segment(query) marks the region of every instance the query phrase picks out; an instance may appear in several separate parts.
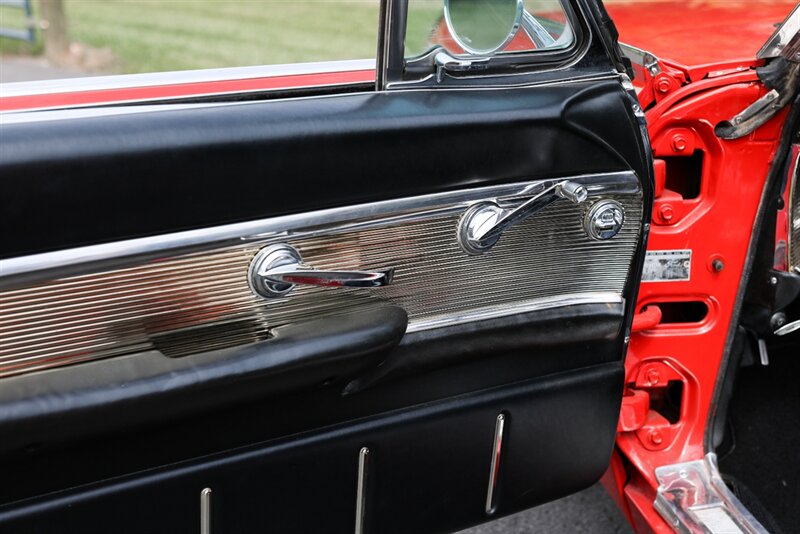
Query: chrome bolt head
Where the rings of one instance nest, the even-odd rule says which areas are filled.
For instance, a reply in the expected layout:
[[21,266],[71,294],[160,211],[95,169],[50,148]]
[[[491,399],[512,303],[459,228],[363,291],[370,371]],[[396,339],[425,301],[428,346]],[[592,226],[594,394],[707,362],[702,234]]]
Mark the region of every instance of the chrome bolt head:
[[291,246],[282,244],[268,246],[262,249],[255,255],[248,268],[248,283],[252,292],[260,297],[268,299],[282,297],[294,288],[294,284],[278,283],[267,280],[261,274],[271,269],[285,265],[301,262],[300,253]]
[[465,212],[460,221],[458,231],[458,241],[462,249],[467,253],[471,255],[479,255],[485,253],[495,245],[501,236],[498,235],[491,238],[482,240],[477,238],[485,228],[491,228],[503,214],[503,210],[496,204],[492,202],[481,202],[472,206]]

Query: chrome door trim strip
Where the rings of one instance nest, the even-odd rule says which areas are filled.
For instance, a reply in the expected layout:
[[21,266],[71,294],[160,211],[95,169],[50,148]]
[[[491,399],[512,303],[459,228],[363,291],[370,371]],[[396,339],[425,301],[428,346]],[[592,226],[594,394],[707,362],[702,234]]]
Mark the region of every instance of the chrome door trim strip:
[[211,534],[211,503],[212,489],[207,487],[202,490],[200,496],[200,534]]
[[[436,214],[457,213],[478,200],[497,199],[507,202],[509,198],[529,196],[552,181],[547,179],[468,189],[340,207],[232,224],[74,248],[0,260],[0,290],[42,281],[141,264],[171,256],[246,243],[299,236],[328,235],[429,217]],[[586,186],[590,197],[605,194],[636,194],[641,191],[637,175],[631,171],[615,172],[583,175],[567,178]]]
[[355,526],[354,530],[355,534],[363,534],[364,530],[364,525],[366,506],[366,483],[368,466],[369,452],[369,448],[365,446],[359,450],[357,480],[356,507]]
[[111,105],[97,105],[77,106],[66,108],[39,108],[0,112],[0,126],[58,120],[67,120],[158,112],[228,106],[242,104],[241,102],[231,103],[225,102],[203,103],[142,104],[135,106],[124,105],[126,102],[116,101]]
[[416,321],[408,326],[406,333],[410,333],[489,319],[495,319],[513,315],[549,309],[580,305],[596,304],[624,306],[625,299],[616,293],[608,292],[583,292],[585,293],[566,294],[510,304],[506,303],[470,311],[466,313],[453,313],[436,318]]
[[497,483],[499,469],[505,422],[505,414],[501,413],[497,415],[493,442],[493,446],[485,508],[486,515],[493,515],[496,511],[496,505],[494,496]]
[[375,70],[376,59],[357,60],[334,61],[223,68],[122,75],[100,76],[24,82],[16,82],[0,84],[0,98],[52,94],[110,90],[170,85],[216,82],[260,78],[356,71],[365,70]]

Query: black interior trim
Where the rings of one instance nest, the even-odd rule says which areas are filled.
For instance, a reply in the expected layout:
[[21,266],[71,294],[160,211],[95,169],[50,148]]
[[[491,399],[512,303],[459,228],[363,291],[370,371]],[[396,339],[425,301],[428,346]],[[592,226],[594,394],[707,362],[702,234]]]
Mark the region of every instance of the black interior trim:
[[0,243],[0,258],[29,254],[339,206],[531,179],[632,170],[640,176],[649,176],[637,129],[621,127],[607,117],[632,117],[628,100],[617,79],[514,89],[372,93],[292,100],[244,103],[225,106],[45,122],[4,125],[0,156],[0,179],[4,192],[0,200],[0,227],[13,228]]
[[[380,367],[369,371],[346,386],[344,393],[351,394],[390,380],[440,367],[462,363],[473,359],[490,357],[495,354],[520,352],[534,355],[548,347],[565,347],[603,340],[612,341],[618,337],[623,326],[624,312],[622,303],[573,305],[534,311],[407,334],[396,349],[392,350]],[[597,354],[588,354],[575,351],[575,356],[569,363],[576,367],[587,366],[605,361]],[[539,365],[546,366],[551,363],[553,368],[540,370],[541,375],[562,370],[557,360],[547,360],[543,358]],[[585,361],[578,360],[580,353],[585,357]]]

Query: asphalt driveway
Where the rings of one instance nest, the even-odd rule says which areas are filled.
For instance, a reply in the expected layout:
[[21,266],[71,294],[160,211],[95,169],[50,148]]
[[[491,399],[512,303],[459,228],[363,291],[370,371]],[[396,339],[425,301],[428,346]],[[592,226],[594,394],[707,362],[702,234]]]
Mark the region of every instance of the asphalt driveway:
[[85,76],[85,74],[63,68],[55,67],[49,64],[46,59],[39,57],[15,56],[4,55],[0,57],[0,83],[4,83],[67,78]]
[[615,504],[600,485],[596,484],[589,489],[563,499],[523,512],[493,521],[480,526],[462,531],[458,534],[518,534],[549,533],[633,534],[633,531]]

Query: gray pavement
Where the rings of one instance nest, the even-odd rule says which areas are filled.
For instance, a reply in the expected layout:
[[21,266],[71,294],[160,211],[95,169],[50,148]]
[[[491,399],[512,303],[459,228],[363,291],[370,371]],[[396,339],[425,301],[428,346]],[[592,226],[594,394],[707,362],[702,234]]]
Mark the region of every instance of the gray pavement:
[[563,499],[462,531],[458,534],[536,534],[540,533],[555,534],[561,533],[622,534],[633,534],[633,531],[616,505],[600,485],[597,484],[588,489]]
[[52,66],[47,60],[41,57],[17,56],[4,55],[0,57],[0,83],[29,81],[78,77],[87,75],[76,71]]

